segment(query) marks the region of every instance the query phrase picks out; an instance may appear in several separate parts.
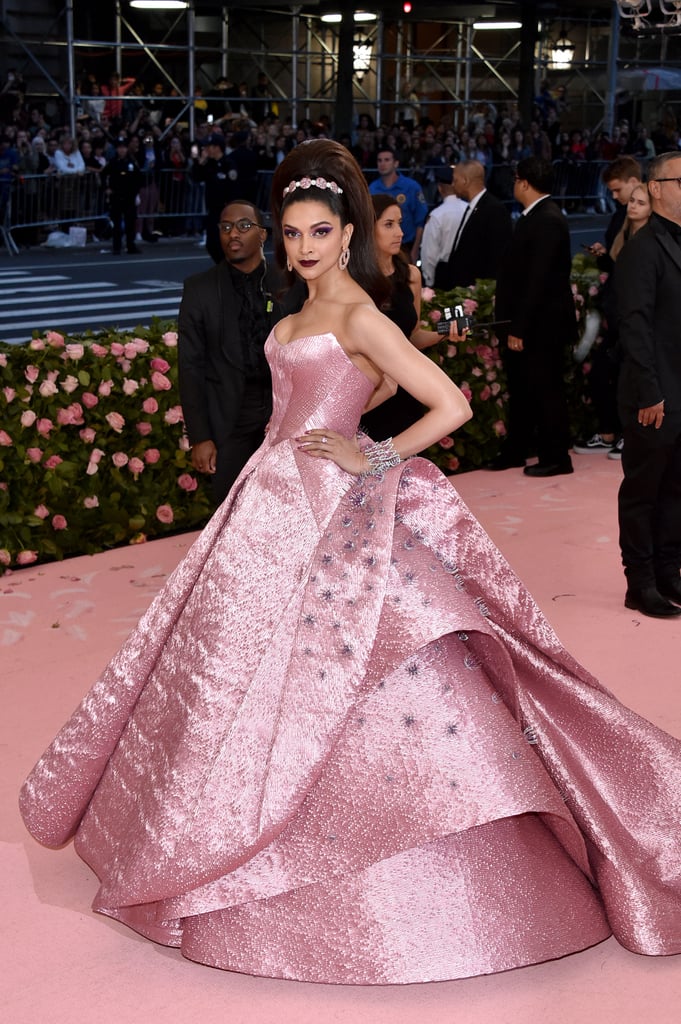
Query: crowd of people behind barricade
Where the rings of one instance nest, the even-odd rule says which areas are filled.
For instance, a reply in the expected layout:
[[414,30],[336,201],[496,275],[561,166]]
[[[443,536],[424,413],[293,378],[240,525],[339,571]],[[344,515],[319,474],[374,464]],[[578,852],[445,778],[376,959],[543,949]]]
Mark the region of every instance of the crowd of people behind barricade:
[[[209,90],[194,88],[194,136],[190,135],[187,101],[161,80],[150,83],[112,73],[105,84],[85,73],[78,84],[75,138],[67,126],[68,116],[63,103],[30,97],[18,70],[9,68],[0,89],[0,221],[19,245],[38,245],[55,227],[67,232],[72,224],[86,225],[94,239],[113,239],[114,252],[121,249],[121,231],[125,231],[130,252],[138,241],[154,242],[162,235],[204,236],[214,203],[243,197],[268,210],[270,175],[293,147],[311,137],[334,137],[334,128],[327,116],[294,124],[283,115],[265,73],[259,74],[255,86],[219,78]],[[437,121],[421,115],[423,104],[395,107],[395,122],[376,124],[370,113],[357,112],[352,132],[338,138],[352,151],[369,180],[376,176],[378,148],[388,146],[394,150],[402,173],[417,179],[431,208],[438,203],[438,169],[472,158],[484,165],[487,188],[512,208],[514,171],[518,161],[532,155],[554,162],[554,194],[565,212],[613,210],[612,202],[601,176],[604,165],[625,152],[644,162],[658,153],[681,148],[680,133],[673,113],[666,109],[652,132],[640,124],[633,133],[624,119],[611,132],[564,128],[570,120],[564,88],[551,90],[546,82],[537,96],[530,124],[522,125],[516,104],[475,103],[463,127],[453,127],[451,116]],[[130,242],[130,213],[124,225],[121,203],[117,201],[112,163],[124,159],[134,180],[134,231]],[[116,179],[120,187],[125,170]]]

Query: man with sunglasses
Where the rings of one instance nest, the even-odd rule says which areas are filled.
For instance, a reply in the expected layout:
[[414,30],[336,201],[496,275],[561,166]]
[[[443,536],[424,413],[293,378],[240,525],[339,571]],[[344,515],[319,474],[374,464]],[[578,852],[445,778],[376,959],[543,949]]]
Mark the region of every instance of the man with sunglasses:
[[627,587],[624,606],[655,618],[681,617],[681,273],[681,154],[669,151],[650,163],[648,185],[653,213],[649,221],[625,246],[616,262],[615,293],[622,361],[619,376],[618,399],[624,439],[622,462],[624,476],[618,495],[620,544]]
[[305,296],[303,286],[292,288],[282,302],[277,296],[282,283],[275,270],[266,264],[263,248],[267,235],[259,210],[247,200],[233,200],[221,210],[217,226],[225,260],[185,281],[179,316],[178,359],[180,394],[188,440],[192,447],[192,464],[198,472],[209,474],[215,502],[222,502],[242,468],[261,443],[271,412],[271,377],[264,353],[265,340],[276,321],[300,308]]

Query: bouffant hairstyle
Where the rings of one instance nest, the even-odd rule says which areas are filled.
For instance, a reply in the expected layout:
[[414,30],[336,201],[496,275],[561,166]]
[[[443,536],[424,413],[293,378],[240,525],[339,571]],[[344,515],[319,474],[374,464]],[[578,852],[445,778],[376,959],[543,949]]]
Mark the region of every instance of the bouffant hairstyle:
[[[377,263],[374,236],[375,217],[367,183],[357,162],[348,149],[334,140],[320,139],[305,142],[294,147],[274,172],[271,200],[275,254],[282,268],[287,264],[281,224],[283,216],[288,206],[296,202],[315,201],[323,203],[335,215],[339,217],[342,225],[353,224],[348,271],[355,281],[366,290],[376,304],[380,306],[387,296],[389,286]],[[306,178],[313,179],[321,178],[328,182],[335,182],[342,192],[338,193],[330,188],[298,187],[284,196],[284,189],[292,182],[298,182]],[[289,275],[292,282],[295,278]]]
[[[402,251],[392,257],[394,272],[394,281],[396,285],[409,287],[410,274],[408,261]],[[393,196],[383,193],[371,196],[377,222],[390,207],[399,207],[397,200]]]

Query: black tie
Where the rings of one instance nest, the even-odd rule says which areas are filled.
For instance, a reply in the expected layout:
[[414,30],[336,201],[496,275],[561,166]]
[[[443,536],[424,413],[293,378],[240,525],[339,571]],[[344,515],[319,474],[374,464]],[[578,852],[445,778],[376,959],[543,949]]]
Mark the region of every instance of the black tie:
[[464,211],[462,218],[455,236],[454,243],[452,249],[452,253],[456,250],[465,224],[467,220],[469,212],[471,208],[470,205],[467,205]]

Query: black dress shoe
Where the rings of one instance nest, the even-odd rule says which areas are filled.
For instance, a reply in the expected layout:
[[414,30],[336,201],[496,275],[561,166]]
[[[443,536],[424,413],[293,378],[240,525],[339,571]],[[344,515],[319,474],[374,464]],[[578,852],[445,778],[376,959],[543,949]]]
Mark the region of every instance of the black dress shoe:
[[553,464],[545,464],[539,463],[525,467],[524,472],[526,476],[539,478],[570,474],[574,471],[571,461],[569,461]]
[[657,587],[658,592],[669,601],[681,606],[681,578],[677,577],[669,580],[658,582]]
[[626,593],[624,603],[625,607],[639,612],[650,617],[665,618],[681,616],[681,608],[667,600],[656,587],[651,586],[638,589],[629,588]]
[[484,469],[494,471],[500,471],[512,468],[521,468],[525,466],[525,459],[508,455],[502,453],[493,460],[483,466]]

